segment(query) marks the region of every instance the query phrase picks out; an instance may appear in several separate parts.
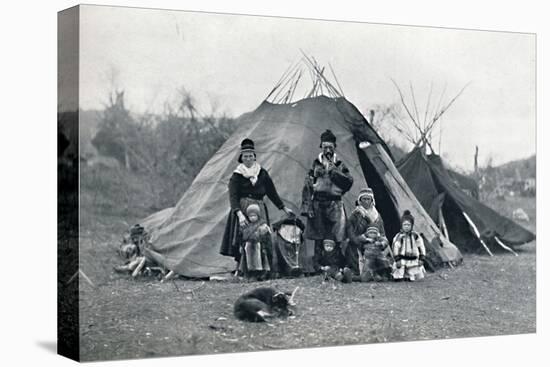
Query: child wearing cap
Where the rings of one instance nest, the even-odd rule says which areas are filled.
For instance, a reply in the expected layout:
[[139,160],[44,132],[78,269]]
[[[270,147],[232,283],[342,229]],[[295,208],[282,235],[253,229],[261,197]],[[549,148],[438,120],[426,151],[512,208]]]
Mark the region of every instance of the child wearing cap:
[[379,229],[375,226],[369,226],[366,231],[365,236],[365,241],[362,247],[363,253],[362,259],[363,265],[360,274],[361,281],[373,281],[390,280],[393,267],[393,260],[388,241],[385,236],[381,236]]
[[396,268],[393,274],[394,279],[399,280],[404,280],[413,281],[423,279],[425,274],[425,270],[423,264],[425,258],[426,252],[423,239],[417,232],[413,231],[414,223],[414,216],[406,209],[401,219],[401,231],[394,237],[392,247],[394,258],[396,262]]
[[241,259],[243,243],[242,240],[242,229],[248,224],[248,220],[246,216],[246,208],[253,203],[258,205],[261,209],[260,217],[270,226],[269,215],[264,200],[267,197],[272,204],[289,216],[294,214],[291,210],[285,206],[278,193],[275,185],[267,170],[261,166],[257,159],[254,140],[246,138],[241,141],[240,151],[238,157],[238,164],[232,174],[228,186],[229,201],[230,207],[227,217],[224,232],[219,252],[223,255],[231,257],[235,260],[237,267],[236,275],[242,272],[241,267]]
[[243,228],[243,241],[244,245],[241,250],[243,262],[243,273],[252,278],[255,277],[260,280],[268,276],[270,271],[271,243],[270,235],[271,231],[269,227],[265,221],[261,219],[260,212],[260,207],[256,204],[250,204],[246,209],[246,213],[249,224]]
[[353,279],[353,275],[351,269],[346,266],[344,257],[338,244],[334,240],[326,239],[322,243],[322,248],[319,261],[320,269],[323,272],[326,280],[330,277],[338,281],[345,283],[351,283]]
[[363,281],[391,279],[391,270],[392,262],[391,253],[385,233],[384,222],[380,214],[376,208],[376,203],[373,190],[367,187],[360,190],[356,202],[356,206],[349,217],[347,229],[348,236],[350,241],[346,249],[346,260],[357,279]]
[[144,227],[138,224],[137,224],[130,228],[129,235],[123,239],[123,243],[119,246],[119,255],[125,260],[125,264],[113,267],[115,271],[121,273],[131,273],[133,277],[137,277],[146,265],[151,266],[153,265],[152,261],[147,259],[142,253],[146,243],[146,233]]

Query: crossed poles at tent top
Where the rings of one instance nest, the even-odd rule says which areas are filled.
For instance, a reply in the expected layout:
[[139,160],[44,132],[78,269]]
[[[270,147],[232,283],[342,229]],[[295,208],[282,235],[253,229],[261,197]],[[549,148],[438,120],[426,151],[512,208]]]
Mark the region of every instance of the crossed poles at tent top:
[[317,97],[317,96],[324,95],[334,98],[340,98],[345,96],[342,88],[338,81],[331,65],[328,65],[336,86],[328,80],[325,74],[326,67],[321,67],[314,57],[309,57],[301,50],[303,56],[295,63],[291,64],[278,81],[265,99],[267,101],[276,104],[284,104],[293,103],[297,88],[304,74],[304,69],[308,72],[311,79],[312,85],[311,89],[308,89],[301,99]]

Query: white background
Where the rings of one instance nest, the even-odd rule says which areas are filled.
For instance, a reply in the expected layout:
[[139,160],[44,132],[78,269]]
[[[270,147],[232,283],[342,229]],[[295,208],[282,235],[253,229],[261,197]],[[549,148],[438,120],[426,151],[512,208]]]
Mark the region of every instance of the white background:
[[[1,52],[0,63],[2,100],[0,156],[2,160],[1,209],[2,284],[0,336],[2,365],[68,365],[74,363],[55,354],[56,326],[56,82],[56,31],[57,11],[75,5],[72,1],[6,2],[1,9]],[[544,63],[548,56],[546,37],[550,37],[543,2],[525,1],[511,3],[471,1],[383,1],[363,3],[342,0],[326,4],[292,1],[274,1],[258,3],[251,1],[98,1],[97,4],[138,6],[188,10],[201,10],[247,14],[278,15],[323,19],[367,21],[371,22],[527,32],[537,33],[537,72],[538,76],[537,93],[538,226],[537,273],[537,335],[531,335],[343,347],[288,351],[108,362],[101,362],[97,365],[139,366],[216,365],[232,366],[264,363],[268,365],[294,364],[351,365],[395,365],[400,364],[429,366],[500,365],[508,366],[539,365],[549,358],[542,346],[548,343],[548,282],[543,282],[548,272],[543,269],[548,256],[545,247],[544,184],[547,176],[543,165],[546,160],[543,143],[543,112],[544,86],[548,85],[548,72],[543,76]]]

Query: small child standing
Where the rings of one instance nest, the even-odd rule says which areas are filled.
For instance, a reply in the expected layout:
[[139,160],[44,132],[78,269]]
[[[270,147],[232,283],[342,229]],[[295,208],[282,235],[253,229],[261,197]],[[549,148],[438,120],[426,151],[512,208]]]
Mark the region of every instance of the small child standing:
[[394,280],[404,280],[413,281],[423,279],[425,274],[425,270],[423,265],[426,252],[423,239],[417,232],[413,231],[414,218],[410,212],[406,209],[401,219],[401,231],[393,238],[393,253],[396,264],[396,268],[393,274]]
[[249,223],[243,230],[243,241],[244,245],[241,251],[246,263],[242,270],[248,277],[256,277],[260,280],[269,274],[270,270],[271,240],[270,236],[271,230],[265,221],[260,218],[260,207],[256,204],[251,204],[246,209],[246,213]]
[[385,236],[381,236],[379,229],[375,226],[369,226],[364,234],[365,238],[365,242],[363,246],[363,265],[360,272],[360,277],[363,282],[374,280],[376,281],[387,280],[391,279],[393,261],[388,241]]

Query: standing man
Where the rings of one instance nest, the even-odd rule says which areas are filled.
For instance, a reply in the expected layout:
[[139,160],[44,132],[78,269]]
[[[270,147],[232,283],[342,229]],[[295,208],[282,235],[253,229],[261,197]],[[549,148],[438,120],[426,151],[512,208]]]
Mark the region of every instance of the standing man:
[[[346,217],[342,200],[342,196],[350,189],[353,183],[353,179],[348,169],[342,161],[338,159],[336,152],[336,137],[329,129],[321,134],[321,153],[313,162],[312,168],[307,175],[302,194],[302,201],[301,214],[307,217],[307,223],[305,233],[306,238],[315,241],[313,264],[317,272],[328,262],[345,264],[340,245],[345,238]],[[328,254],[323,249],[323,240],[335,241],[335,249]],[[325,256],[338,257],[330,260],[322,258]]]

